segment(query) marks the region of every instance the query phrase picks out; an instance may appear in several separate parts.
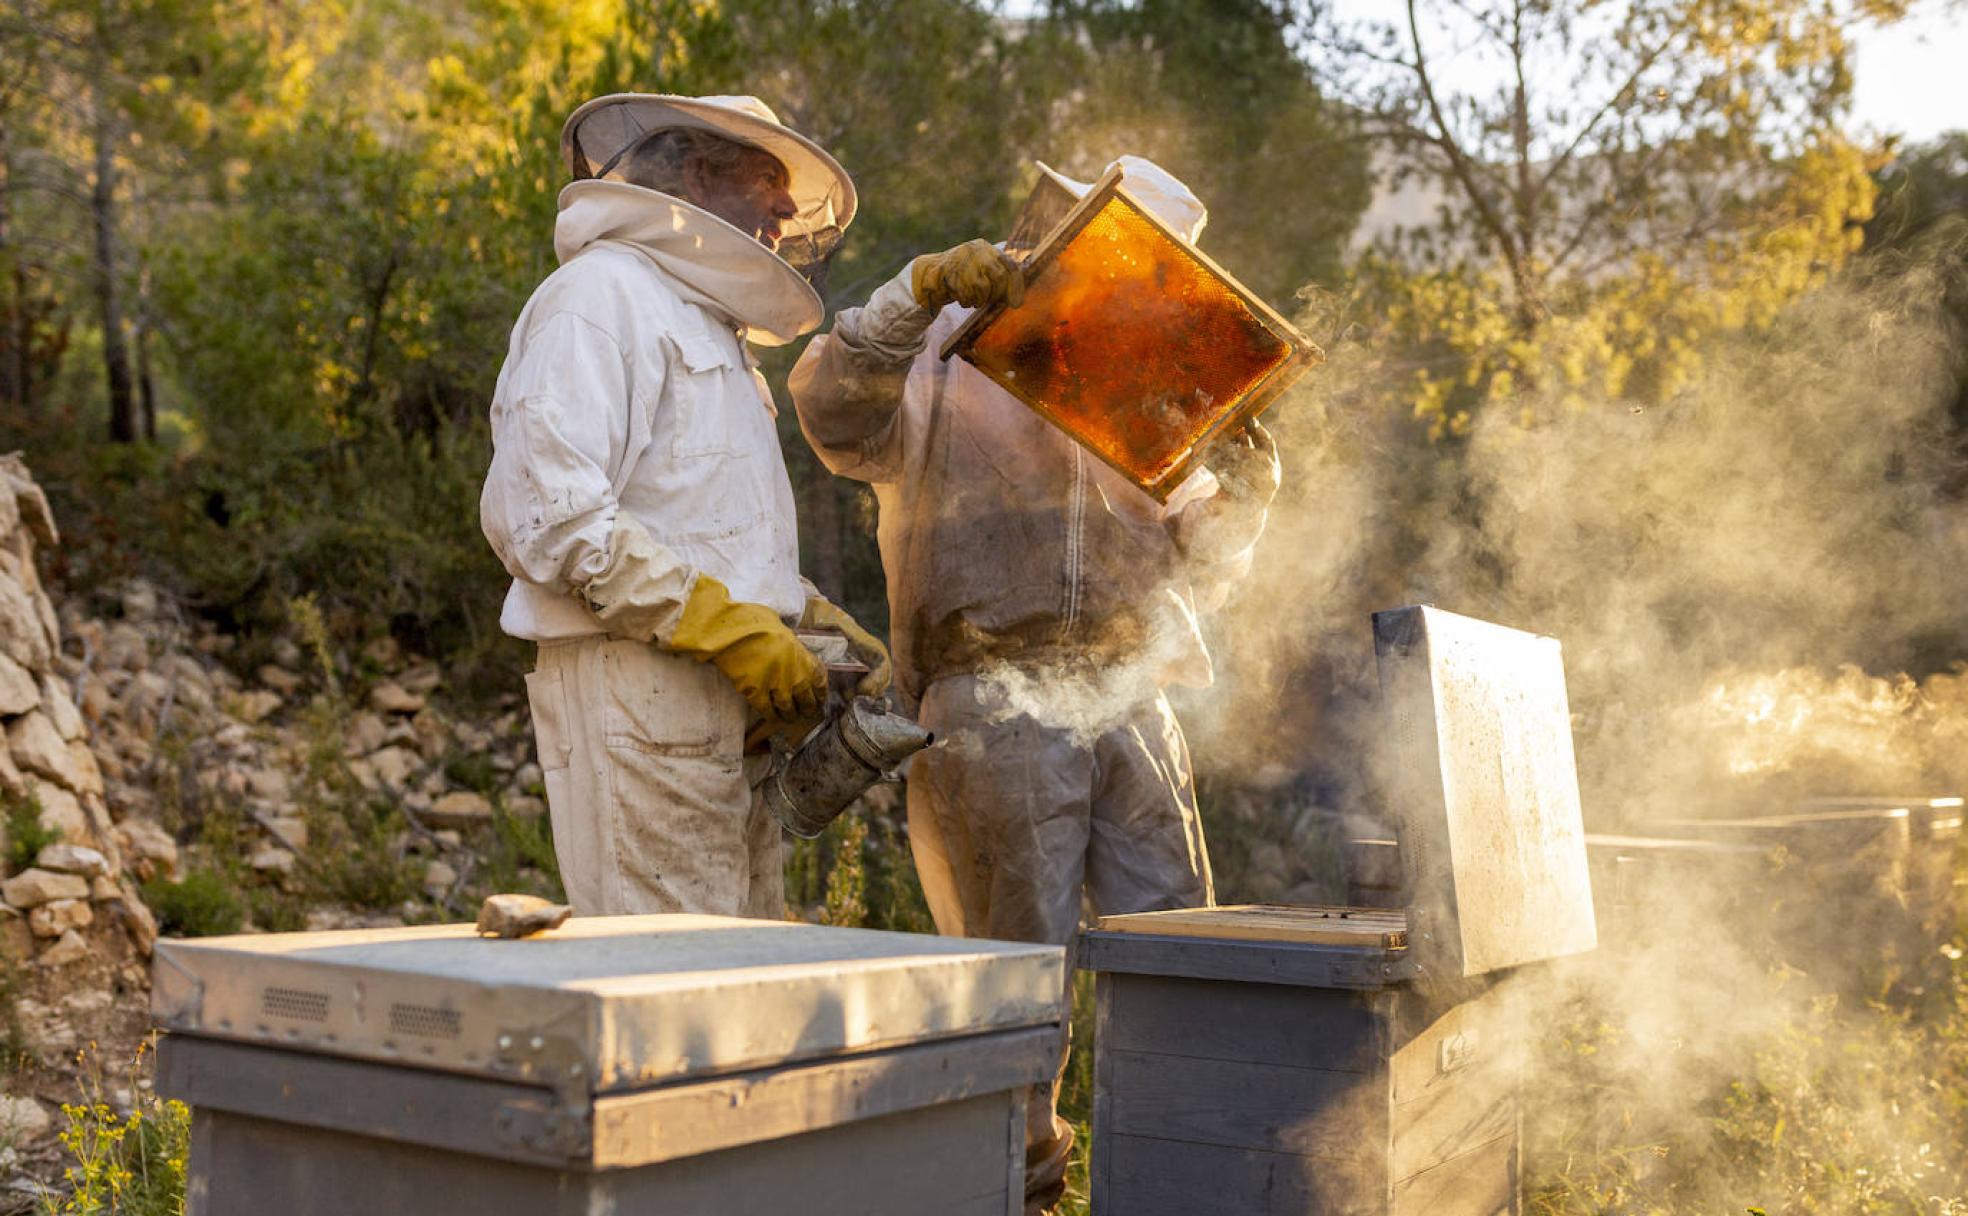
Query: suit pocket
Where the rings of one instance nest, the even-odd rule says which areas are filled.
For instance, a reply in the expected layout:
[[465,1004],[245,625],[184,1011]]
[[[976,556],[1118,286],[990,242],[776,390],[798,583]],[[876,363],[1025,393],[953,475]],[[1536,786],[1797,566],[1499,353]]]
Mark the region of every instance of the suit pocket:
[[564,683],[561,670],[537,670],[526,674],[525,679],[539,762],[544,772],[550,772],[566,769],[571,764],[571,744]]
[[669,756],[709,756],[719,753],[735,730],[726,720],[730,716],[721,673],[714,667],[637,642],[621,641],[606,643],[600,652],[607,746]]

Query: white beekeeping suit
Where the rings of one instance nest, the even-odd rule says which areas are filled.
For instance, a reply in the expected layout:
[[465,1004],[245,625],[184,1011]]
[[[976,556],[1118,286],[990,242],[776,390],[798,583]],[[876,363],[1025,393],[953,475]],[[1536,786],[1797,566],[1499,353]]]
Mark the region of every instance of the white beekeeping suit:
[[[907,794],[913,857],[939,930],[946,934],[1067,944],[1078,929],[1083,892],[1099,915],[1208,904],[1213,894],[1184,737],[1161,689],[1171,682],[1205,685],[1213,678],[1195,613],[1246,567],[1277,480],[1267,440],[1254,478],[1217,466],[1236,489],[1270,480],[1252,493],[1225,493],[1216,475],[1200,470],[1161,505],[965,362],[936,354],[971,310],[924,307],[922,287],[961,257],[995,257],[972,245],[914,263],[809,345],[789,380],[804,434],[831,470],[875,487],[898,682],[944,744],[913,759]],[[1043,1087],[1030,1105],[1028,1195],[1033,1212],[1050,1207],[1061,1182],[1071,1131],[1054,1116],[1055,1087]],[[1202,203],[1176,179],[1145,159],[1122,157],[1123,188],[1190,240],[1206,220]],[[1060,178],[1077,195],[1088,187]]]
[[[803,276],[753,235],[680,198],[619,180],[580,180],[562,190],[554,235],[560,267],[536,289],[516,322],[491,409],[494,455],[481,500],[483,531],[514,579],[500,621],[508,633],[540,644],[528,691],[562,874],[571,900],[581,914],[670,911],[780,915],[779,829],[750,789],[759,761],[744,755],[744,737],[757,715],[722,652],[687,644],[718,611],[750,622],[743,644],[780,657],[811,596],[799,573],[793,497],[776,433],[772,400],[745,343],[783,344],[819,325],[823,306]],[[693,126],[770,153],[789,170],[788,240],[831,241],[853,216],[853,187],[831,157],[787,130],[755,99],[617,96],[588,103],[570,119],[562,142],[577,178],[595,175],[639,139],[670,126]]]

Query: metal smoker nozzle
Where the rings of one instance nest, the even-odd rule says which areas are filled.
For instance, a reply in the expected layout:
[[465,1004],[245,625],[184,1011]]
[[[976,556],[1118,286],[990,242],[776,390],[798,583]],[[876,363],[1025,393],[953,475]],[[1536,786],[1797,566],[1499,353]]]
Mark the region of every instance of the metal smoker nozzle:
[[796,836],[809,839],[819,835],[862,792],[894,771],[904,760],[934,742],[934,735],[905,716],[889,712],[871,698],[856,697],[828,717],[791,752],[778,752],[762,786],[764,800],[782,825]]

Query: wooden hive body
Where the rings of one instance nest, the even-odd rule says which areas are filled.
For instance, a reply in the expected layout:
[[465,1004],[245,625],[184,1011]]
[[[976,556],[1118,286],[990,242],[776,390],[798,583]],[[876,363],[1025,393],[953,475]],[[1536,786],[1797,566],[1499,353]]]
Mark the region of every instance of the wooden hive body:
[[159,943],[154,988],[155,1015],[171,1032],[159,1046],[157,1090],[195,1107],[189,1216],[325,1216],[352,1212],[595,1213],[646,1211],[685,1216],[788,1210],[823,1216],[1015,1215],[1021,1208],[1027,1087],[1053,1072],[1061,1035],[1063,954],[1059,949],[710,917],[576,918],[561,930],[520,942],[478,941],[466,926]]
[[[1387,944],[1399,914],[1369,909],[1343,910],[1361,926],[1352,945],[1341,944],[1337,909],[1262,910],[1274,940],[1254,940],[1252,909],[1225,908],[1187,914],[1178,934],[1152,914],[1104,919],[1086,936],[1082,960],[1098,972],[1092,1189],[1095,1212],[1108,1216],[1285,1216],[1496,1216],[1519,1211],[1520,1134],[1513,1053],[1498,993],[1479,983],[1450,997],[1416,987],[1405,946]],[[1284,924],[1294,910],[1309,914],[1303,934]],[[1224,935],[1203,937],[1216,918]]]

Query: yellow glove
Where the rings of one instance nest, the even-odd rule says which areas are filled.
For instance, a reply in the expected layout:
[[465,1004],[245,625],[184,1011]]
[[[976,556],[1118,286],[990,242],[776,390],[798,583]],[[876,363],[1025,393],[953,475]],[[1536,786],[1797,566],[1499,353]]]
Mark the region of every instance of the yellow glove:
[[699,573],[684,606],[683,613],[668,642],[669,649],[715,664],[759,715],[770,721],[817,717],[826,695],[826,669],[772,610],[761,605],[732,601],[727,588],[718,579]]
[[847,612],[821,597],[813,596],[807,600],[800,624],[802,628],[837,628],[844,634],[852,651],[870,670],[857,684],[856,690],[861,696],[878,697],[890,687],[892,666],[889,652],[881,641],[858,624]]
[[1016,262],[983,239],[974,239],[943,253],[919,256],[912,264],[911,290],[918,304],[933,312],[952,302],[972,308],[983,308],[1000,301],[1014,307],[1022,302],[1024,287],[1023,271]]

